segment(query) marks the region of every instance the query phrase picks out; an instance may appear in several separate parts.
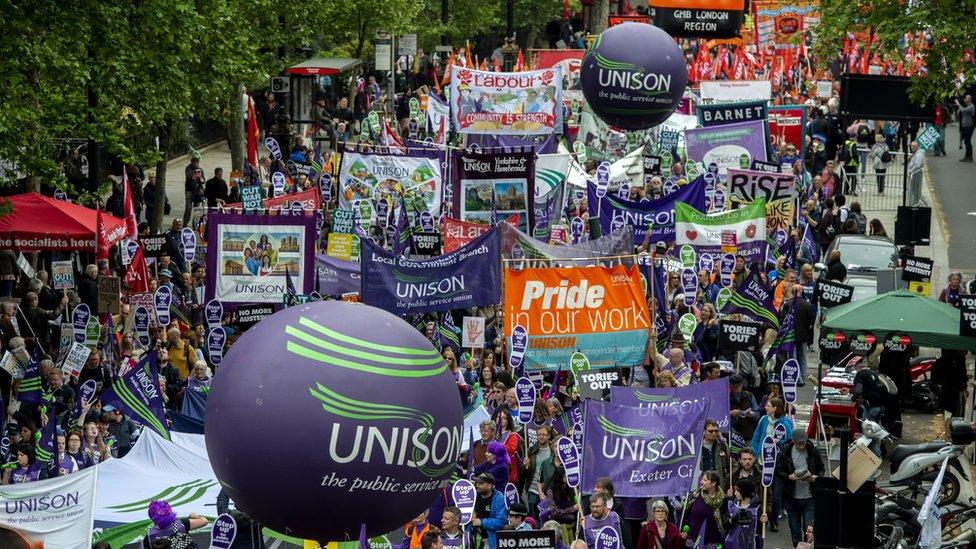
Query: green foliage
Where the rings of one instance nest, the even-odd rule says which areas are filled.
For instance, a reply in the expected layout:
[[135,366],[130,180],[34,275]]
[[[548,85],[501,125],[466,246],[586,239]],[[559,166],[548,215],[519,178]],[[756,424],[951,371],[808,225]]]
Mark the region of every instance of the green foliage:
[[877,48],[890,60],[903,60],[904,36],[908,33],[918,34],[930,31],[933,38],[931,46],[921,52],[928,70],[925,75],[914,78],[912,93],[917,98],[933,97],[943,99],[957,94],[959,89],[959,76],[970,83],[976,75],[976,66],[965,60],[966,53],[976,41],[976,26],[972,21],[974,0],[881,0],[821,0],[821,24],[818,30],[816,50],[821,59],[832,59],[840,51],[848,32],[870,31],[878,37]]

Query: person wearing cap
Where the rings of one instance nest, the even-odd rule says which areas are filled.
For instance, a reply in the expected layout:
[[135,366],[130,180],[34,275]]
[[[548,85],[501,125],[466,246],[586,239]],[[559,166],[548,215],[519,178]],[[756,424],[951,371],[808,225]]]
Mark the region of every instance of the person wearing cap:
[[528,514],[528,508],[525,503],[517,502],[510,505],[508,513],[508,529],[518,531],[533,530],[533,526],[526,521],[526,517]]
[[730,389],[730,420],[732,429],[738,433],[745,440],[751,439],[758,423],[760,409],[751,391],[745,389],[745,379],[741,374],[737,373],[729,377]]
[[814,506],[813,485],[819,477],[824,474],[824,465],[818,450],[809,442],[805,430],[799,429],[794,431],[790,440],[778,453],[775,471],[775,476],[781,483],[781,493],[788,516],[792,542],[794,546],[802,541],[807,525],[812,523],[814,518]]
[[470,531],[475,539],[475,543],[472,547],[480,547],[483,541],[487,541],[488,549],[493,549],[497,546],[496,537],[497,531],[503,529],[508,523],[508,514],[503,493],[495,488],[496,484],[495,477],[490,473],[480,473],[475,477],[474,482],[476,490],[476,497],[474,514],[469,525]]
[[108,432],[110,436],[114,438],[118,451],[117,457],[122,458],[130,451],[137,431],[137,425],[130,419],[124,416],[121,411],[114,405],[109,404],[103,407],[103,411],[102,418],[108,420]]

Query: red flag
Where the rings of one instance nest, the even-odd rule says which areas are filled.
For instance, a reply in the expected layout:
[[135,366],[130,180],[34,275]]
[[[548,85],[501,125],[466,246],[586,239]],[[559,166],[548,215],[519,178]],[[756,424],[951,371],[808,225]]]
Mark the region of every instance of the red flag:
[[100,208],[98,208],[96,216],[96,260],[108,259],[109,256],[106,229]]
[[135,254],[127,268],[124,278],[124,283],[130,293],[139,293],[149,291],[147,276],[147,269],[144,257],[143,247],[139,246]]
[[501,69],[497,56],[492,56],[493,70],[496,72],[501,72]]
[[869,70],[869,47],[866,43],[861,59],[860,70],[861,74],[868,74]]
[[131,189],[125,165],[123,163],[123,178],[124,208],[124,212],[126,227],[126,235],[131,238],[136,238],[138,234],[138,224],[134,208],[134,203]]
[[525,70],[525,63],[523,53],[519,47],[516,60],[515,71],[520,72]]
[[247,162],[257,168],[257,154],[258,142],[260,135],[260,130],[257,122],[253,99],[249,97],[247,108],[247,126],[246,130],[247,140]]

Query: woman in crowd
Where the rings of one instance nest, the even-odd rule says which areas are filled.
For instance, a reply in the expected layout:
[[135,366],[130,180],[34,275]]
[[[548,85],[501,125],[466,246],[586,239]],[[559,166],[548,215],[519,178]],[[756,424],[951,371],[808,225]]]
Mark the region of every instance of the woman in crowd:
[[498,439],[506,449],[509,459],[508,481],[515,483],[518,479],[518,472],[519,460],[518,453],[521,447],[521,438],[518,434],[513,417],[511,413],[499,413],[496,420],[499,425],[499,430]]
[[710,303],[705,303],[700,310],[700,317],[699,322],[695,329],[694,336],[694,340],[703,361],[712,361],[717,351],[719,334],[718,319],[718,315],[715,306]]
[[657,500],[651,505],[653,517],[641,529],[636,549],[680,549],[685,547],[685,539],[681,534],[676,524],[668,520],[669,508],[663,500]]
[[713,548],[723,542],[725,533],[722,517],[724,510],[725,498],[720,484],[721,480],[716,471],[710,470],[701,474],[700,488],[693,493],[684,504],[684,521],[683,525],[688,527],[685,547],[698,547]]
[[47,469],[36,462],[36,452],[33,446],[22,442],[16,450],[16,465],[5,467],[0,484],[19,484],[48,478]]
[[474,467],[473,474],[476,477],[483,473],[490,473],[494,479],[495,488],[503,493],[506,486],[509,481],[510,460],[505,445],[497,441],[492,441],[488,443],[486,450],[486,461]]
[[154,543],[158,540],[164,539],[172,541],[176,538],[185,538],[193,531],[205,527],[208,523],[207,519],[199,516],[195,513],[190,513],[185,519],[179,519],[169,503],[163,499],[150,502],[148,509],[148,515],[152,523],[147,534],[143,539],[143,548],[150,549],[155,547]]
[[786,414],[785,409],[785,403],[783,399],[779,397],[774,397],[767,400],[764,407],[766,414],[760,418],[758,425],[754,433],[751,445],[755,455],[761,455],[761,448],[763,439],[767,436],[776,438],[775,432],[777,425],[783,425],[785,429],[785,435],[777,441],[780,448],[792,439],[793,423]]
[[85,455],[87,459],[91,459],[93,463],[99,463],[108,458],[110,454],[108,448],[100,435],[97,421],[87,421],[84,425],[84,437],[82,441],[82,451]]
[[99,463],[95,459],[93,454],[86,453],[82,448],[83,438],[82,433],[77,430],[73,430],[68,433],[66,438],[67,456],[73,459],[76,463],[79,470],[93,466]]
[[733,490],[734,496],[727,501],[726,512],[730,526],[725,538],[724,548],[729,549],[755,549],[761,546],[761,537],[757,527],[760,522],[766,522],[766,516],[764,512],[760,518],[759,503],[754,497],[754,486],[749,480],[743,479],[735,483]]

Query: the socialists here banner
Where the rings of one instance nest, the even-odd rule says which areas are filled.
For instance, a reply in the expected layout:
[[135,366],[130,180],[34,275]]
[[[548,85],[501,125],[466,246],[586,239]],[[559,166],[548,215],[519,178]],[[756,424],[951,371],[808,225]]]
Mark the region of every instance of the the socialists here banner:
[[654,408],[634,407],[587,399],[584,405],[584,423],[581,486],[593,486],[599,477],[610,477],[615,488],[615,495],[625,497],[659,497],[685,493],[693,487],[704,422],[708,415],[709,404],[682,407]]
[[526,368],[544,370],[569,369],[571,355],[578,350],[586,355],[592,368],[629,367],[640,363],[645,356],[649,325],[649,313],[637,268],[619,265],[614,267],[535,268],[516,270],[506,268],[504,278],[504,303],[506,336],[511,337],[514,326],[522,326],[528,334],[528,342],[524,357]]
[[0,546],[15,548],[73,549],[91,546],[97,467],[90,467],[79,472],[42,481],[3,486],[0,490]]
[[307,294],[313,292],[315,268],[314,254],[315,240],[315,218],[308,216],[252,216],[228,214],[210,214],[208,221],[208,242],[206,300],[217,298],[224,303],[280,303],[286,292],[286,273],[290,275],[297,292]]
[[528,135],[552,133],[558,129],[562,112],[562,70],[558,67],[540,70],[514,73],[483,72],[453,65],[451,76],[451,109],[457,131],[463,134],[493,134]]

